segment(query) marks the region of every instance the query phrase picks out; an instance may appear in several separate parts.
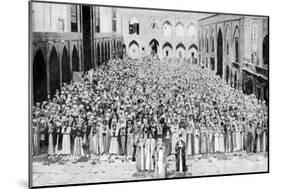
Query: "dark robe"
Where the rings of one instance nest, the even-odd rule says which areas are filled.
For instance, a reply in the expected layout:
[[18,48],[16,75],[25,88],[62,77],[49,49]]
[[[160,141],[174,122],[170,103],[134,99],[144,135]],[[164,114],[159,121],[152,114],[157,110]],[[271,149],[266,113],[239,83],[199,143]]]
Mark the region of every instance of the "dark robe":
[[247,135],[247,143],[246,150],[249,154],[249,152],[254,152],[254,138],[252,134],[252,132],[248,132]]
[[163,137],[163,141],[165,148],[165,155],[166,157],[170,155],[172,150],[171,137],[172,134],[170,129],[166,129],[164,134]]
[[175,150],[176,162],[176,171],[179,172],[185,172],[187,171],[185,155],[185,151],[186,147],[184,142],[183,140],[179,140],[176,144]]
[[162,138],[163,132],[163,130],[162,125],[158,124],[156,127],[156,139],[161,138]]
[[119,149],[119,155],[123,155],[125,154],[126,144],[126,129],[127,128],[123,127],[119,129],[118,137]]
[[268,135],[267,128],[264,128],[261,135],[262,137],[260,138],[262,138],[261,142],[262,146],[262,152],[266,152],[268,149]]
[[54,129],[54,146],[58,145],[58,150],[62,150],[62,140],[63,136],[61,132],[61,127],[58,127]]

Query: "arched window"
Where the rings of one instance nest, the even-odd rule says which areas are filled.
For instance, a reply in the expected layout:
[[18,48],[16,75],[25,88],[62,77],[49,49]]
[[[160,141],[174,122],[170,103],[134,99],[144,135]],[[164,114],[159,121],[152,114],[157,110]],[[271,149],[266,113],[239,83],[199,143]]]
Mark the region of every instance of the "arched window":
[[254,22],[252,25],[251,30],[251,59],[252,63],[257,63],[257,44],[258,46],[257,39],[258,34],[257,31],[257,23]]
[[192,23],[188,26],[187,31],[187,36],[190,38],[195,39],[196,35],[196,28],[194,24]]
[[184,25],[180,22],[179,21],[176,25],[176,36],[179,37],[183,37],[184,35]]
[[139,35],[139,23],[136,17],[134,17],[130,19],[129,24],[129,34],[135,34]]
[[151,29],[153,32],[157,32],[159,29],[159,25],[157,20],[155,19],[153,19],[150,25]]
[[166,36],[171,36],[172,26],[170,22],[169,21],[165,21],[163,25],[163,35]]

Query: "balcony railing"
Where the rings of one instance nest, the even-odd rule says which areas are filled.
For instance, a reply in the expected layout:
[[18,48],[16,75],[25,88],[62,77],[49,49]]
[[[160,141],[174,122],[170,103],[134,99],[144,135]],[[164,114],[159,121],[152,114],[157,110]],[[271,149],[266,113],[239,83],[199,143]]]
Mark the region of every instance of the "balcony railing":
[[255,75],[259,75],[263,77],[268,78],[268,67],[264,67],[258,66],[252,63],[242,63],[241,66],[242,66],[241,68],[245,70],[252,72],[250,73],[255,73]]

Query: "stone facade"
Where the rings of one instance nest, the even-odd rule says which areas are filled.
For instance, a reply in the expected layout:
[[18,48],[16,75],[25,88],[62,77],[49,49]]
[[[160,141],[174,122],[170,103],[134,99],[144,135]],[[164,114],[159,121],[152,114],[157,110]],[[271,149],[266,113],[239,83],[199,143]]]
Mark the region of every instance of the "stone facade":
[[229,15],[220,14],[214,15],[202,19],[198,21],[198,32],[199,54],[199,63],[202,67],[213,70],[224,79],[230,85],[248,94],[255,94],[259,99],[268,101],[268,68],[269,64],[268,51],[268,17]]
[[268,67],[269,61],[268,42],[268,17],[247,16],[182,12],[154,10],[120,8],[85,5],[55,4],[32,2],[32,15],[31,29],[32,51],[31,59],[32,65],[34,101],[46,100],[48,95],[54,95],[55,91],[60,89],[63,84],[71,81],[73,72],[80,72],[95,68],[113,57],[123,57],[124,53],[130,58],[137,59],[147,56],[164,60],[197,60],[202,67],[213,70],[232,86],[248,94],[254,93],[260,100],[268,100]]
[[[166,11],[152,10],[144,10],[126,9],[122,9],[122,33],[126,50],[129,57],[137,59],[146,56],[155,56],[162,60],[168,58],[186,59],[190,58],[192,53],[194,53],[194,57],[197,57],[197,51],[198,47],[197,40],[197,28],[198,18],[206,16],[205,14]],[[133,34],[129,32],[130,24],[131,22],[137,23],[139,31]]]
[[[123,52],[122,49],[123,39],[121,36],[121,13],[120,9],[104,7],[89,6],[75,5],[57,4],[39,3],[33,2],[31,10],[32,14],[31,28],[32,32],[31,38],[32,42],[32,49],[31,60],[32,64],[31,69],[33,81],[32,82],[33,98],[34,102],[46,100],[48,95],[54,95],[55,91],[60,89],[63,83],[68,83],[72,78],[73,72],[78,72],[85,71],[98,66],[109,59],[117,56],[121,57]],[[113,27],[113,22],[115,26]]]

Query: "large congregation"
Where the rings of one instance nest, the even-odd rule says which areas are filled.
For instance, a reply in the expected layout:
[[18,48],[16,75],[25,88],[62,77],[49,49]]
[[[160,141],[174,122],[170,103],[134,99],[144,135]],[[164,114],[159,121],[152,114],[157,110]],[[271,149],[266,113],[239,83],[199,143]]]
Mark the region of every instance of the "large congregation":
[[49,157],[60,155],[69,155],[73,157],[79,157],[83,156],[98,157],[105,155],[126,157],[129,161],[136,161],[136,167],[138,171],[158,171],[159,175],[164,175],[166,158],[175,154],[176,159],[176,172],[186,172],[186,157],[202,154],[230,153],[244,151],[248,153],[266,152],[268,144],[268,107],[266,103],[260,101],[253,95],[245,95],[241,91],[230,86],[211,70],[203,69],[197,65],[185,62],[170,62],[150,59],[134,60],[126,58],[110,60],[97,69],[93,69],[83,73],[82,80],[64,84],[60,90],[43,102],[36,102],[32,109],[33,117],[32,123],[33,156],[45,155]]

